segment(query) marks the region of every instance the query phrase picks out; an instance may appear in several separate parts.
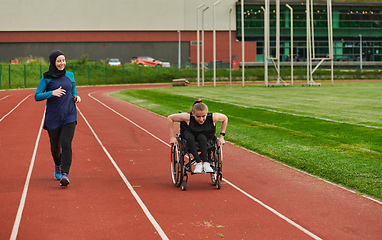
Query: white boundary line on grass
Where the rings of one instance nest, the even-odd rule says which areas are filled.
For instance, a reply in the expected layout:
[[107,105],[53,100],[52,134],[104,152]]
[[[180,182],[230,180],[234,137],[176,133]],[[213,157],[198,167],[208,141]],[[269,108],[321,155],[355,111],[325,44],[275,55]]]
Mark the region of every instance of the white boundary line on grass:
[[[204,98],[204,99],[212,102],[219,103],[236,106],[251,109],[256,109],[265,111],[278,113],[295,116],[309,118],[321,120],[329,122],[333,122],[338,123],[347,124],[351,125],[364,127],[378,129],[382,129],[382,127],[368,125],[364,124],[360,124],[342,121],[325,118],[317,117],[306,115],[288,112],[285,112],[277,110],[270,109],[262,107],[247,106],[245,105],[220,101]],[[194,98],[195,98],[195,96],[183,95],[181,96],[184,96]]]
[[11,235],[10,240],[15,240],[17,237],[18,232],[24,207],[25,205],[27,194],[32,173],[32,172],[34,165],[38,146],[42,131],[45,117],[45,111],[44,111],[38,135],[36,140],[34,149],[26,180],[25,182],[23,191],[19,206],[16,217],[13,227]]
[[21,101],[9,112],[0,119],[0,122],[11,113],[23,102],[30,96],[32,95],[30,94]]
[[[323,240],[306,229],[291,220],[278,212],[275,210],[249,194],[235,185],[231,183],[228,180],[224,179],[222,179],[237,190],[264,207],[293,226],[302,231],[314,239],[319,240]],[[99,103],[110,110],[128,121],[153,137],[166,145],[170,147],[170,144],[167,143],[150,132],[132,121],[107,105],[91,95],[93,93],[89,93],[88,96],[92,98]]]
[[104,146],[91,126],[87,120],[78,107],[77,108],[77,109],[93,134],[96,139],[104,151],[124,182],[138,203],[149,220],[155,228],[162,239],[168,240],[168,238],[164,232],[151,214],[143,202],[130,183],[110,154]]

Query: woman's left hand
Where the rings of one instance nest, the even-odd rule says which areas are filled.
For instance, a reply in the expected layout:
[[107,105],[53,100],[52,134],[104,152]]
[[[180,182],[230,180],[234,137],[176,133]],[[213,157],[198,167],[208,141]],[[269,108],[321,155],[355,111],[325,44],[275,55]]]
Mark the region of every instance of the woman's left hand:
[[80,103],[81,102],[81,98],[78,96],[74,96],[73,99],[75,103]]

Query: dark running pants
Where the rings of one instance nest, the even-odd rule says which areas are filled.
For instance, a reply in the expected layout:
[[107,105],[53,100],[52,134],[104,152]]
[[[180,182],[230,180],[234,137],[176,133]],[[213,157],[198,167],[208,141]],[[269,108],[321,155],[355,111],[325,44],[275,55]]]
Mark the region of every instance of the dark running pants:
[[61,165],[61,172],[69,174],[70,167],[72,162],[72,142],[74,135],[76,124],[76,122],[72,122],[61,127],[55,130],[49,130],[48,128],[48,132],[50,139],[51,151],[54,161],[57,166]]
[[194,157],[195,161],[198,163],[202,162],[201,161],[200,157],[199,157],[196,145],[196,140],[199,144],[199,148],[201,153],[201,157],[204,162],[207,162],[207,138],[204,134],[200,134],[195,136],[190,132],[191,131],[185,130],[183,134],[184,139],[186,139],[188,148],[190,149],[190,151]]

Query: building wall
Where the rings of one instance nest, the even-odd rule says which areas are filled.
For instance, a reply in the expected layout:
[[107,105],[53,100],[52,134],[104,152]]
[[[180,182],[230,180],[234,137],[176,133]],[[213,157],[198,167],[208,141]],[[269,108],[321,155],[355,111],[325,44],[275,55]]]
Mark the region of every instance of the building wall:
[[[8,56],[31,57],[41,57],[47,60],[49,55],[53,49],[59,49],[64,52],[68,60],[79,59],[85,54],[88,54],[90,61],[106,61],[111,58],[118,58],[123,63],[128,63],[135,56],[151,56],[160,59],[169,61],[173,66],[177,66],[178,58],[178,42],[102,42],[58,42],[56,43],[16,43],[0,44],[0,58],[5,56],[5,59],[0,61],[8,62],[15,57],[10,57]],[[189,59],[190,46],[189,42],[181,42],[181,52],[183,52],[181,60],[183,66]]]
[[[202,9],[209,7],[204,13],[205,47],[205,62],[213,61],[212,30],[215,16],[215,20],[217,40],[217,60],[229,59],[228,29],[231,25],[232,31],[232,55],[238,55],[241,62],[241,42],[236,41],[236,0],[226,0],[214,7],[215,0],[138,0],[110,0],[106,2],[98,0],[84,0],[80,1],[68,0],[58,6],[56,1],[40,0],[33,0],[27,1],[15,0],[2,3],[3,14],[0,15],[0,21],[8,24],[0,24],[0,61],[8,61],[15,58],[34,56],[46,58],[53,49],[60,49],[66,53],[68,59],[78,58],[85,54],[89,54],[89,59],[97,61],[104,60],[108,58],[118,58],[124,62],[129,62],[133,56],[147,55],[159,59],[165,59],[171,62],[173,66],[178,63],[178,55],[179,29],[181,36],[181,62],[197,63],[196,54],[196,47],[191,44],[197,40],[196,29],[202,30]],[[246,42],[246,62],[256,62],[256,42]],[[197,23],[198,15],[197,7],[204,3],[206,4],[199,11],[199,23]],[[231,14],[231,24],[229,22],[229,14]]]
[[[166,59],[173,65],[178,64],[178,54],[179,32],[0,32],[0,61],[8,63],[11,59],[31,56],[36,57],[44,57],[46,60],[53,49],[60,49],[66,54],[68,59],[79,59],[83,54],[88,54],[90,60],[100,61],[110,58],[118,58],[123,62],[129,62],[135,56],[141,56],[145,55],[160,59]],[[197,46],[192,46],[190,42],[196,42],[197,36],[195,31],[181,32],[181,63],[185,64],[186,62],[197,63]],[[225,31],[216,32],[217,60],[229,59],[229,32]],[[205,31],[205,62],[213,61],[213,32]],[[256,62],[256,42],[246,42],[246,62]],[[232,56],[238,55],[241,62],[241,42],[235,40],[236,33],[232,31],[231,35]]]
[[[29,0],[27,1],[17,0],[7,1],[1,2],[1,7],[0,22],[5,24],[0,24],[0,31],[172,31],[176,30],[187,31],[197,30],[197,7],[204,3],[206,7],[210,8],[204,13],[205,25],[205,30],[213,30],[213,18],[214,4],[217,0],[110,0],[106,1],[102,0],[69,0],[63,1],[41,0]],[[229,26],[228,20],[229,10],[232,6],[234,17],[236,0],[224,0],[215,7],[216,25],[216,30],[228,30]],[[233,17],[231,21],[233,28],[235,28],[235,18]],[[200,11],[200,26],[201,24],[201,9]]]

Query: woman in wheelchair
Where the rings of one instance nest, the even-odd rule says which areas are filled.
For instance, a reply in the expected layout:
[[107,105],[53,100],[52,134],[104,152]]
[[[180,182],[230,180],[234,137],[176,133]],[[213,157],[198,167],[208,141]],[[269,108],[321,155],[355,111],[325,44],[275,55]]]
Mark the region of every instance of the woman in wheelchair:
[[[188,126],[181,134],[183,138],[187,140],[187,145],[197,164],[195,165],[194,173],[208,172],[212,172],[214,171],[207,160],[207,140],[214,138],[216,129],[215,122],[221,122],[221,129],[219,137],[217,141],[219,145],[223,145],[225,142],[224,137],[226,128],[228,123],[228,119],[226,115],[219,113],[209,113],[207,105],[200,100],[195,100],[191,111],[187,113],[181,113],[169,115],[167,119],[170,135],[170,144],[173,145],[177,142],[176,136],[174,130],[174,122],[186,122]],[[198,142],[201,154],[199,157],[196,142]]]

